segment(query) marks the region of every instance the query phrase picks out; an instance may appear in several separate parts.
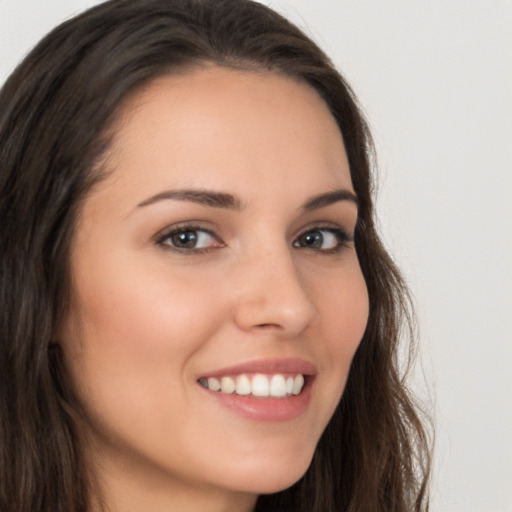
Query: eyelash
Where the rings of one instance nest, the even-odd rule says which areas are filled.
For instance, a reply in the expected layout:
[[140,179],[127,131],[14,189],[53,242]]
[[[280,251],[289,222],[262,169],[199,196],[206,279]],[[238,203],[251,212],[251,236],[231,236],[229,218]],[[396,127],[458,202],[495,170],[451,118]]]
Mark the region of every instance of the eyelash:
[[[219,237],[209,230],[199,226],[191,224],[190,225],[184,224],[186,225],[175,226],[161,233],[156,240],[156,244],[160,246],[164,249],[186,255],[189,254],[203,254],[225,246]],[[190,249],[177,247],[165,242],[171,238],[171,237],[191,232],[198,232],[207,233],[215,242],[221,244],[217,247],[193,248]]]
[[[225,247],[224,242],[213,232],[200,226],[193,224],[188,225],[175,226],[157,235],[155,242],[165,250],[176,252],[183,255],[194,254],[204,254],[217,249]],[[350,243],[354,241],[353,236],[349,234],[346,230],[338,226],[326,225],[315,225],[308,228],[299,233],[293,242],[293,247],[301,249],[309,249],[306,247],[296,245],[297,241],[303,236],[317,232],[326,232],[334,236],[337,242],[335,247],[328,249],[321,249],[309,248],[319,254],[328,255],[340,253],[343,249],[348,247]],[[192,232],[202,232],[208,235],[219,245],[201,248],[186,248],[174,246],[167,242],[171,237]]]
[[350,243],[354,241],[354,237],[344,229],[338,226],[328,225],[315,225],[317,226],[308,227],[298,234],[293,243],[294,247],[305,249],[309,247],[301,247],[296,245],[296,242],[305,235],[317,232],[326,232],[334,236],[336,240],[336,244],[335,247],[328,249],[310,249],[322,255],[327,255],[338,254],[344,249],[349,247]]

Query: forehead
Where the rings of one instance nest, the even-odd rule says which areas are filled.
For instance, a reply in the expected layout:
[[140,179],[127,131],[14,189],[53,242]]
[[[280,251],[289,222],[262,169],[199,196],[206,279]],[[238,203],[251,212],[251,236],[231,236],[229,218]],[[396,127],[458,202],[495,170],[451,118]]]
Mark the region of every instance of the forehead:
[[263,182],[271,182],[274,187],[290,187],[291,181],[299,181],[305,186],[304,194],[315,182],[321,189],[341,187],[352,188],[346,155],[339,129],[326,104],[309,85],[284,75],[270,72],[242,71],[213,66],[158,78],[128,100],[123,106],[113,130],[114,134],[108,157],[108,166],[116,182],[130,180],[142,195],[151,193],[156,186],[202,187],[211,188],[240,186],[261,188]]

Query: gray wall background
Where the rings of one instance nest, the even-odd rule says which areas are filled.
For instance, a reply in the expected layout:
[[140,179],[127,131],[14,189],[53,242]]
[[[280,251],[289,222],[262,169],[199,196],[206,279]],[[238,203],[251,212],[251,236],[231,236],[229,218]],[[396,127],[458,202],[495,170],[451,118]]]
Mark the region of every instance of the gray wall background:
[[[437,431],[433,512],[512,512],[512,69],[512,0],[315,0],[265,0],[304,28],[329,54],[352,83],[365,108],[376,139],[380,165],[378,208],[385,240],[409,280],[417,301],[422,348],[421,364],[415,376],[415,386],[434,406]],[[0,0],[0,84],[32,45],[55,24],[98,1],[76,0]]]

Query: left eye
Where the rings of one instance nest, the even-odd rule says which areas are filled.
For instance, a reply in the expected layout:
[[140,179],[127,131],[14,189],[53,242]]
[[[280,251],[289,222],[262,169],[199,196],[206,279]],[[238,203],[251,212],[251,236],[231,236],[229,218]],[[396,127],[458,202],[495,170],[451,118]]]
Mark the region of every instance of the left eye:
[[163,245],[169,246],[176,249],[183,249],[187,250],[194,249],[207,249],[220,244],[213,234],[205,230],[196,228],[188,228],[174,231],[165,235],[160,242]]
[[346,244],[350,239],[341,229],[325,229],[316,228],[302,233],[293,243],[294,247],[307,248],[318,250],[325,250],[323,251],[335,250]]

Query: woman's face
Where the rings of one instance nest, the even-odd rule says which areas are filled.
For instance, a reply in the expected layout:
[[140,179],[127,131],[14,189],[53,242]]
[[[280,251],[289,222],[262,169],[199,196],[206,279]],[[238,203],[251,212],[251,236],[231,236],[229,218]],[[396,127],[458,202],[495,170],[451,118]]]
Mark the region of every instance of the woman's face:
[[71,251],[72,301],[60,335],[66,359],[86,411],[90,428],[88,453],[110,500],[124,510],[146,510],[171,502],[184,512],[192,497],[198,510],[220,502],[252,503],[256,494],[279,491],[293,484],[306,471],[318,441],[342,395],[352,359],[363,334],[368,316],[367,292],[352,239],[358,213],[346,155],[338,127],[323,101],[309,86],[278,74],[237,71],[214,67],[156,79],[124,106],[105,165],[111,174],[85,198]]

